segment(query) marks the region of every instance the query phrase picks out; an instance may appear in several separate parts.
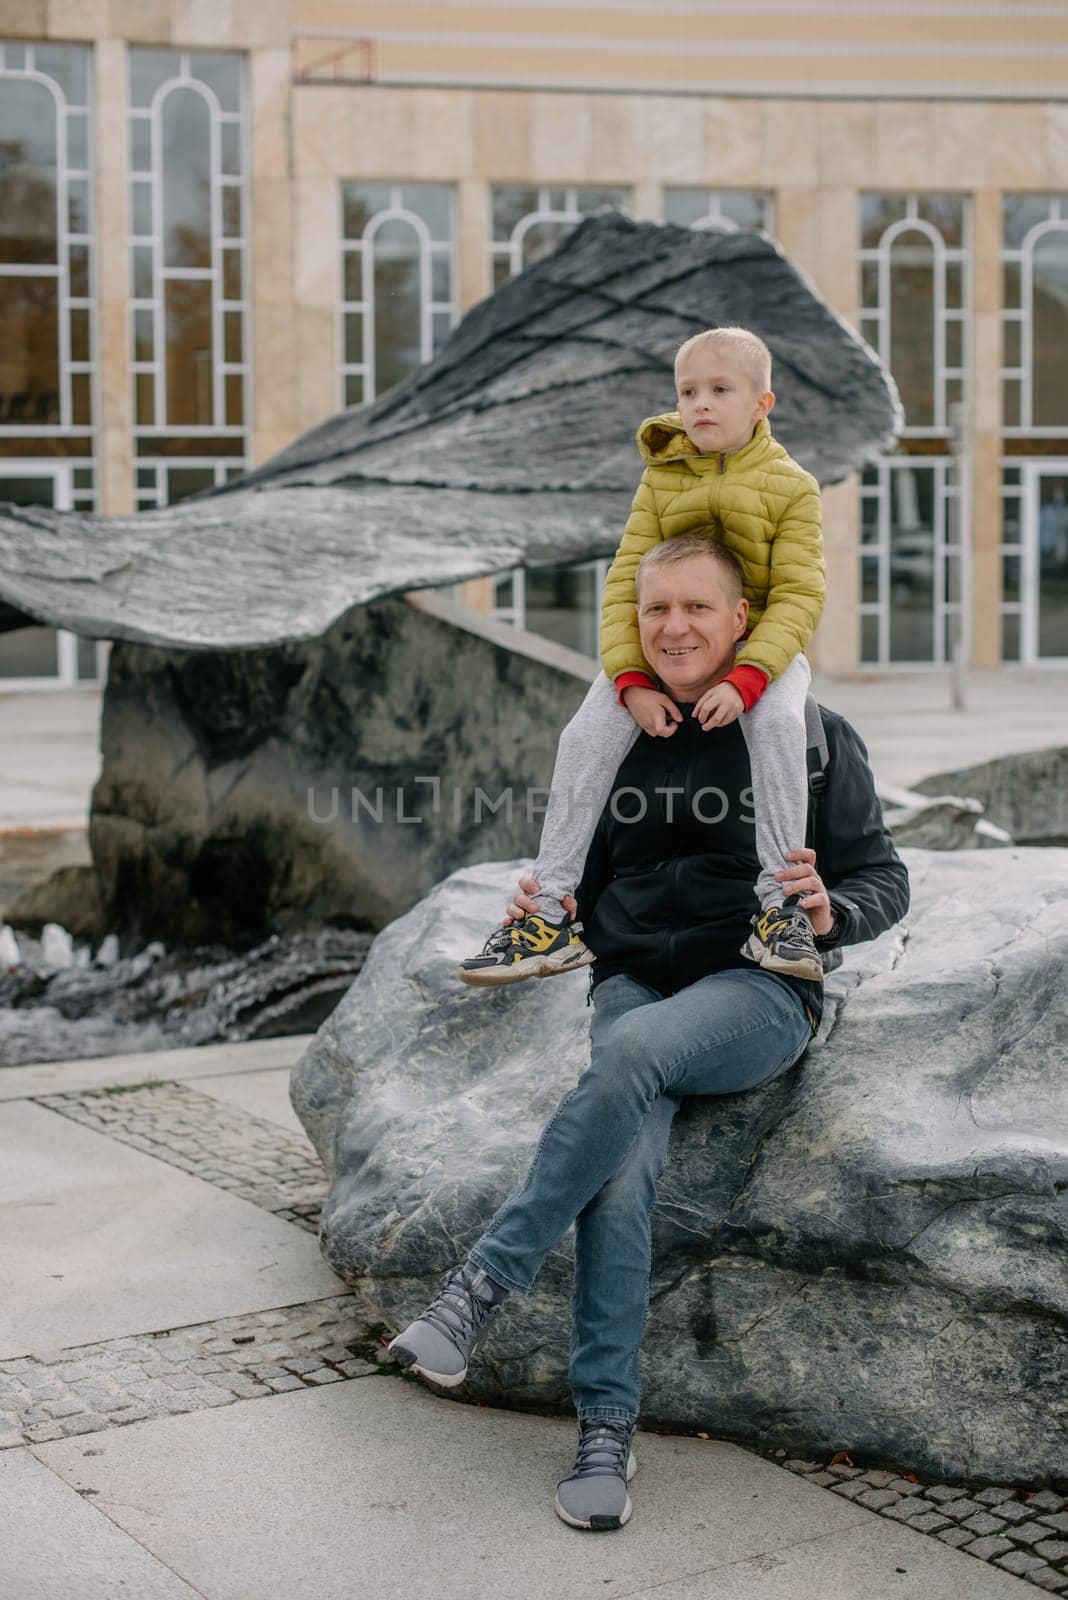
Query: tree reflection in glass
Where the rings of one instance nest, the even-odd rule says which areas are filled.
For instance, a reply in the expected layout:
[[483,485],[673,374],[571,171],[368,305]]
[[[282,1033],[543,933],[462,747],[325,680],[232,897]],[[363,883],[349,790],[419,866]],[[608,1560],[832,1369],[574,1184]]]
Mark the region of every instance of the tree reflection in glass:
[[[178,86],[166,93],[161,106],[162,154],[163,269],[210,269],[212,262],[211,151],[211,112],[203,95],[196,89]],[[165,277],[163,287],[166,333],[167,422],[172,426],[210,426],[215,422],[213,400],[212,285],[208,278]]]
[[421,243],[415,227],[400,218],[390,218],[376,230],[374,237],[375,382],[376,392],[381,394],[414,371],[420,363],[420,275]]
[[0,274],[0,423],[11,425],[54,425],[60,421],[58,325],[59,280],[54,272],[41,276],[32,269],[58,266],[57,188],[57,110],[54,95],[40,83],[7,80],[0,100],[0,263],[7,267],[26,266],[26,274]]
[[935,255],[932,241],[921,231],[907,230],[893,240],[890,255],[890,365],[901,396],[908,427],[932,427],[935,423]]
[[1068,424],[1068,382],[1065,375],[1065,353],[1068,348],[1068,228],[1067,224],[1044,233],[1036,239],[1033,251],[1032,286],[1032,422],[1034,427],[1060,427]]

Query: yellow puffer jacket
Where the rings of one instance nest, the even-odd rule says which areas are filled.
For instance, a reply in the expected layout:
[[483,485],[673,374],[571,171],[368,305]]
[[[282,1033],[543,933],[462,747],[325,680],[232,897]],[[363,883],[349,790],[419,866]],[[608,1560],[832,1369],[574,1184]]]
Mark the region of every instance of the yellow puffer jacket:
[[740,561],[751,630],[737,661],[760,668],[773,681],[808,643],[822,613],[825,588],[819,484],[773,439],[767,418],[761,419],[750,442],[734,453],[701,455],[686,435],[677,411],[643,421],[637,435],[638,449],[646,464],[604,591],[600,636],[602,666],[611,680],[632,669],[655,675],[643,657],[637,623],[635,573],[642,556],[656,543],[684,534],[701,533],[721,541]]

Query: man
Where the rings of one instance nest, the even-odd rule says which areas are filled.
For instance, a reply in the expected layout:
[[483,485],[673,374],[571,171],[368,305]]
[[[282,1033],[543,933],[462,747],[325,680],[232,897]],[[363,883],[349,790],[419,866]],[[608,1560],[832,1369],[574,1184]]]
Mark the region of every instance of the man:
[[[639,623],[643,653],[683,715],[659,736],[642,733],[619,768],[614,796],[600,820],[577,897],[595,956],[590,1067],[561,1102],[544,1130],[524,1184],[503,1203],[462,1267],[449,1274],[433,1304],[388,1346],[400,1363],[442,1387],[455,1387],[510,1289],[527,1294],[546,1254],[575,1222],[575,1297],[569,1374],[581,1435],[574,1467],[558,1484],[554,1509],[571,1526],[590,1530],[620,1528],[632,1514],[627,1484],[636,1466],[631,1444],[639,1410],[638,1355],[647,1315],[651,1215],[673,1115],[682,1096],[733,1094],[763,1085],[798,1062],[820,1022],[823,984],[755,967],[739,950],[751,923],[757,858],[749,758],[739,723],[703,727],[691,710],[729,672],[749,614],[736,560],[707,538],[682,536],[654,546],[638,568]],[[803,909],[822,951],[872,938],[900,920],[908,905],[908,876],[885,830],[863,744],[845,720],[824,712],[829,757],[825,791],[810,826],[811,847],[799,841],[780,873],[786,916]],[[508,912],[519,919],[531,909],[537,884],[527,877]]]

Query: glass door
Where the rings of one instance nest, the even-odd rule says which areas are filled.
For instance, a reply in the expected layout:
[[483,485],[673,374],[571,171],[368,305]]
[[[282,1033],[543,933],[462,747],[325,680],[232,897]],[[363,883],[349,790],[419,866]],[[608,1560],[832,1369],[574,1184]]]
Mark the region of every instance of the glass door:
[[1022,658],[1027,662],[1068,664],[1068,459],[1029,461],[1024,469],[1025,478],[1024,585],[1024,622]]
[[[75,634],[45,626],[34,625],[0,633],[0,689],[73,685],[80,680],[95,680],[98,675],[98,648],[95,641],[78,638]],[[0,501],[63,510],[71,509],[71,463],[63,461],[20,461],[0,460]]]

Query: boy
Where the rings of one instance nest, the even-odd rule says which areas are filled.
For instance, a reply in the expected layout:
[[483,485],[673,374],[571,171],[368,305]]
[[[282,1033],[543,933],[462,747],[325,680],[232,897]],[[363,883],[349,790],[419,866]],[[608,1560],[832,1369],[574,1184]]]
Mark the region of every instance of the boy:
[[725,726],[740,715],[752,770],[760,907],[741,955],[767,969],[820,982],[823,970],[810,921],[793,896],[784,899],[775,874],[786,866],[786,854],[804,841],[807,800],[804,707],[811,677],[803,652],[823,612],[824,578],[819,486],[772,437],[767,418],[773,406],[770,351],[758,336],[745,328],[725,327],[700,332],[681,345],[674,363],[679,411],[645,420],[636,436],[645,467],[605,588],[601,624],[602,672],[561,737],[534,877],[540,885],[538,913],[493,931],[479,956],[462,961],[457,974],[466,984],[494,986],[563,973],[594,960],[562,903],[574,893],[599,816],[610,797],[615,773],[639,733],[670,738],[683,715],[673,700],[657,688],[639,641],[634,574],[644,552],[664,539],[697,532],[720,541],[739,558],[751,623],[733,671],[699,700],[691,712],[704,729]]

